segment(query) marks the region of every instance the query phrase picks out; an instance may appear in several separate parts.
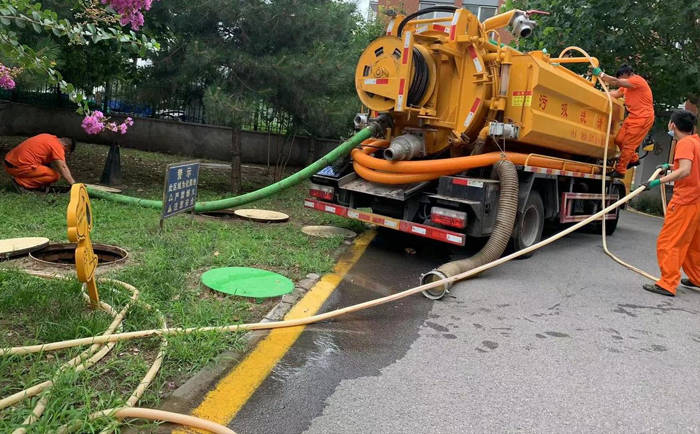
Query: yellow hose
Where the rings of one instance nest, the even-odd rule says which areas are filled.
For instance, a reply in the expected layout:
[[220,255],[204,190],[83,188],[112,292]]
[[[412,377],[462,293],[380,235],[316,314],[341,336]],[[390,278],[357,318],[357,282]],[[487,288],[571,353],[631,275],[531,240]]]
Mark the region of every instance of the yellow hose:
[[[106,345],[95,344],[74,358],[67,362],[59,368],[57,375],[69,368],[74,368],[75,372],[80,372],[92,366],[101,360],[115,346],[116,342],[111,342]],[[121,286],[130,291],[132,295],[124,308],[118,313],[108,304],[101,301],[99,306],[115,318],[103,335],[113,333],[115,329],[121,329],[121,325],[126,314],[139,295],[139,291],[133,286],[121,281],[110,279],[104,279],[103,282],[110,282]],[[133,393],[127,400],[126,406],[133,407],[143,394],[155,377],[162,364],[168,339],[163,338],[157,356],[150,368]],[[0,400],[0,410],[51,388],[54,382],[54,380],[47,381],[31,387]],[[45,410],[48,403],[48,396],[43,396],[35,406],[31,413],[23,422],[22,427],[14,430],[12,434],[25,434],[28,427],[37,421]],[[43,278],[52,278],[67,279],[61,275],[25,270],[28,274]],[[168,327],[163,315],[157,310],[163,329]],[[82,289],[82,296],[89,302],[89,298],[85,292],[85,284]],[[82,360],[92,354],[88,360]],[[146,308],[151,309],[150,305],[145,305]],[[100,351],[94,352],[101,347]]]
[[[602,222],[602,241],[604,252],[616,262],[625,267],[653,281],[658,281],[658,278],[632,265],[625,262],[615,255],[610,251],[607,244],[606,225],[607,220],[604,215]],[[604,147],[603,168],[603,173],[607,173],[608,147],[609,149],[610,132],[612,124],[613,102],[607,84],[602,80],[599,81],[605,92],[609,103],[609,117],[606,138],[606,146]],[[584,50],[578,47],[572,46],[566,48],[560,53],[559,57],[563,57],[568,51],[577,51],[587,58],[593,68],[597,67],[590,55]],[[602,207],[605,208],[606,204],[606,178],[603,176],[602,185]],[[661,173],[658,169],[655,174]]]
[[[645,190],[643,186],[638,188],[609,206],[606,206],[606,181],[603,175],[603,189],[602,210],[565,230],[522,250],[462,273],[405,290],[388,296],[305,318],[273,322],[211,327],[187,328],[167,328],[164,322],[162,328],[132,332],[111,334],[116,328],[108,329],[103,335],[30,346],[4,348],[0,348],[0,355],[15,355],[57,350],[85,345],[92,345],[91,349],[104,344],[112,344],[117,342],[154,336],[164,336],[206,332],[225,332],[259,330],[266,330],[310,324],[338,317],[350,313],[392,302],[431,289],[465,279],[524,255],[554,242],[602,217],[602,230],[603,245],[605,252],[618,263],[652,280],[658,279],[622,261],[608,250],[605,230],[605,215],[630,201]],[[166,421],[219,433],[230,434],[234,432],[221,425],[190,416],[150,409],[128,407],[124,408],[105,410],[91,415],[92,419],[110,415],[119,418],[139,418]],[[157,359],[127,403],[133,406],[151,382],[162,362],[162,357],[166,343],[162,345]],[[609,99],[610,111],[606,143],[609,143],[612,114],[612,99],[606,85],[600,81]],[[49,387],[46,382],[21,392],[27,398],[29,391],[39,393]],[[14,394],[0,401],[0,409],[17,402]],[[559,56],[573,50],[580,52],[594,65],[589,55],[583,50],[577,47],[568,47]],[[109,280],[134,291],[131,301],[135,301],[138,291],[131,285],[114,280]],[[608,146],[605,146],[603,173],[607,171],[607,156]],[[648,180],[653,180],[661,173],[661,169],[657,169]],[[123,320],[124,309],[120,314]]]
[[[97,336],[29,346],[6,348],[0,349],[0,355],[15,355],[57,350],[86,345],[102,344],[156,336],[178,335],[205,332],[227,332],[257,330],[266,330],[304,325],[310,324],[335,318],[350,313],[374,307],[408,297],[417,293],[462,280],[502,264],[538,249],[554,242],[590,223],[630,201],[646,189],[642,186],[599,212],[552,236],[529,247],[463,273],[408,289],[388,296],[305,318],[272,322],[212,327],[188,328],[164,328]],[[655,179],[662,170],[658,169],[651,175],[650,180]],[[128,414],[121,411],[120,415]]]

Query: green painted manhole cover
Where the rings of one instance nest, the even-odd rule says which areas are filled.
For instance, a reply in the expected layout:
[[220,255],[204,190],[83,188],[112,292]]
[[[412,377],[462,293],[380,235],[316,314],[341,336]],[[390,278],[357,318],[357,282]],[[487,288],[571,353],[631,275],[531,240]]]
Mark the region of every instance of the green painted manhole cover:
[[204,273],[201,278],[203,284],[207,287],[215,291],[237,296],[257,298],[267,298],[281,296],[292,292],[294,288],[294,283],[289,279],[277,273],[259,269],[243,267],[224,267],[210,270]]

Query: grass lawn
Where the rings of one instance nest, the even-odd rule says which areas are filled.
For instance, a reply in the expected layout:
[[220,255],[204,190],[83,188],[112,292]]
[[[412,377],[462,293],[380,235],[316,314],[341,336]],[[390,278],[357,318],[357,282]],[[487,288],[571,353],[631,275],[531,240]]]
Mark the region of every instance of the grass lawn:
[[[258,303],[254,300],[217,296],[199,286],[201,272],[214,267],[231,266],[258,267],[278,272],[297,281],[310,272],[321,273],[329,271],[334,264],[334,254],[343,243],[342,238],[313,239],[300,232],[300,226],[307,224],[332,224],[360,231],[362,226],[352,221],[304,209],[302,203],[308,185],[303,184],[265,200],[254,203],[249,207],[279,210],[291,215],[290,221],[282,224],[261,224],[238,220],[224,221],[181,215],[168,220],[162,234],[159,230],[159,213],[154,210],[123,205],[96,199],[92,200],[95,225],[92,234],[92,242],[117,245],[129,251],[130,258],[124,266],[108,270],[103,274],[132,284],[141,291],[141,299],[163,313],[170,327],[217,325],[257,321],[274,302]],[[44,280],[32,277],[20,270],[32,264],[26,259],[0,262],[0,347],[34,344],[101,334],[111,321],[109,314],[90,310],[80,295],[78,280]],[[118,344],[103,361],[83,373],[63,372],[48,395],[49,403],[43,416],[32,428],[31,432],[48,432],[98,410],[123,405],[150,365],[158,349],[159,339],[146,339]],[[56,242],[67,242],[66,221],[67,194],[21,195],[14,193],[8,175],[0,172],[0,239],[42,235]],[[138,406],[153,407],[222,351],[243,348],[243,335],[212,333],[170,338],[164,365]],[[0,358],[0,399],[25,388],[52,378],[61,364],[78,354],[83,348],[42,354]],[[135,151],[121,148],[125,194],[154,199],[161,199],[165,165],[189,158]],[[82,143],[67,162],[78,182],[97,183],[107,154],[108,147]],[[203,169],[200,173],[200,199],[206,200],[230,196],[229,172]],[[0,412],[0,432],[11,432],[28,416],[40,397],[33,397]],[[124,320],[124,332],[158,327],[157,316],[137,304]],[[100,296],[117,310],[125,305],[129,294],[116,285],[100,284]],[[244,191],[250,191],[271,183],[262,167],[244,167]],[[0,137],[0,157],[24,138]],[[107,421],[101,420],[82,427],[81,433],[104,429]]]

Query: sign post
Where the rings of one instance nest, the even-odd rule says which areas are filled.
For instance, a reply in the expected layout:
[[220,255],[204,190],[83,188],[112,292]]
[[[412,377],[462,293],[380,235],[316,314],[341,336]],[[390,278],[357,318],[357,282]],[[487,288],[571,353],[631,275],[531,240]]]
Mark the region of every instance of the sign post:
[[164,220],[180,213],[190,210],[194,210],[196,202],[198,186],[198,177],[200,164],[197,162],[185,162],[168,165],[165,176],[163,199],[163,206],[160,224],[162,230]]
[[68,239],[72,242],[76,243],[75,256],[75,263],[78,280],[86,284],[91,305],[95,310],[99,305],[99,296],[94,274],[98,264],[98,258],[93,249],[90,237],[90,232],[93,227],[93,216],[90,202],[87,190],[84,184],[76,184],[71,187],[70,200],[67,211]]

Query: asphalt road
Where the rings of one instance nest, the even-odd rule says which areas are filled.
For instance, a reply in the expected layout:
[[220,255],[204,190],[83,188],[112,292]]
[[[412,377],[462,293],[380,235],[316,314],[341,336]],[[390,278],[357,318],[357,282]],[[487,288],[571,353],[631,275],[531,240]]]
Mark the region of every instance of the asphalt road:
[[[530,259],[514,261],[454,287],[450,295],[437,303],[418,296],[307,329],[229,426],[239,433],[341,433],[586,432],[700,432],[700,293],[681,288],[675,300],[641,290],[643,278],[617,265],[603,254],[600,235],[576,233],[542,250]],[[441,245],[416,243],[414,239],[379,236],[324,306],[325,310],[360,302],[415,285],[420,274],[445,261],[447,253]],[[656,274],[655,239],[662,221],[625,212],[618,231],[608,242],[620,257]]]

